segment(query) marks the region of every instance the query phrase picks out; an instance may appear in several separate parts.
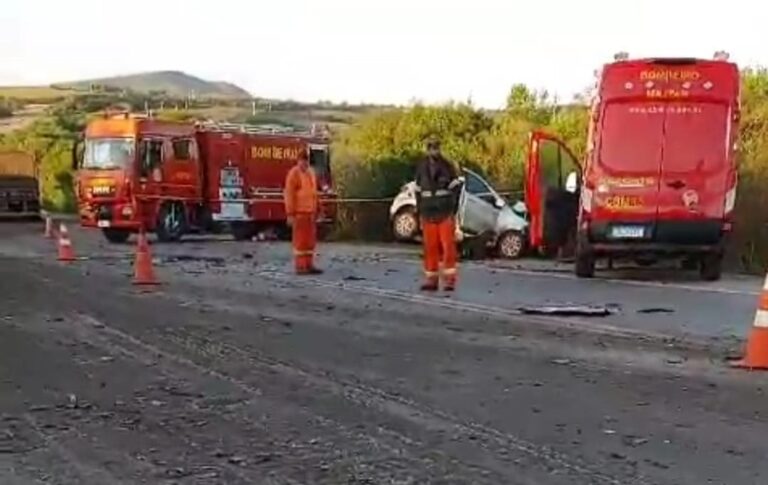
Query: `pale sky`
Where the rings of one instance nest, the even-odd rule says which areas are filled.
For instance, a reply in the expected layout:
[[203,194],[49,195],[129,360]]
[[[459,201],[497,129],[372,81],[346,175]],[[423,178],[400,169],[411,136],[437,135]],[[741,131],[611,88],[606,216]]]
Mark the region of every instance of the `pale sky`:
[[402,103],[417,100],[432,102],[472,99],[478,106],[501,107],[511,84],[519,81],[555,93],[565,100],[591,83],[594,70],[620,50],[635,56],[696,56],[710,58],[716,50],[727,50],[740,65],[768,65],[768,7],[755,0],[522,0],[250,0],[185,1],[177,0],[133,0],[126,2],[99,0],[3,0],[0,9],[0,85],[39,84],[156,70],[181,70],[207,79],[234,81],[257,96],[311,100],[321,99]]

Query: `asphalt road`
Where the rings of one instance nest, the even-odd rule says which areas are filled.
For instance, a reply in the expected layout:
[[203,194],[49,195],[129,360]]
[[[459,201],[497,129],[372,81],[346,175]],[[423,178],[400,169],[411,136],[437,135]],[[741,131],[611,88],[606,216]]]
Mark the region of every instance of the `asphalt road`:
[[[410,248],[325,245],[321,261],[329,271],[319,278],[297,278],[290,273],[289,249],[285,244],[241,243],[200,239],[176,245],[152,245],[161,288],[145,292],[130,285],[131,246],[107,246],[95,233],[72,230],[76,253],[84,259],[67,266],[56,263],[53,242],[42,239],[40,225],[0,223],[0,483],[113,484],[562,484],[768,484],[765,375],[728,369],[721,358],[741,345],[739,338],[749,327],[761,280],[734,276],[707,286],[674,273],[618,272],[590,282],[573,280],[564,269],[543,262],[464,264],[460,290],[455,296],[414,294],[420,271]],[[605,318],[554,318],[519,315],[519,307],[543,303],[610,304],[615,313]]]

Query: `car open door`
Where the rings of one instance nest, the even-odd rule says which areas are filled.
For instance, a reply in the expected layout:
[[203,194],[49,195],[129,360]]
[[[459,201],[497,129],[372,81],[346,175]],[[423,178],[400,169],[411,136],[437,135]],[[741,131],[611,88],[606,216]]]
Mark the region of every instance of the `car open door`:
[[541,132],[532,132],[529,138],[528,156],[525,174],[525,201],[528,209],[530,221],[529,231],[530,247],[540,251],[553,252],[566,245],[574,234],[577,224],[579,199],[581,184],[581,168],[575,156],[561,141],[554,137]]

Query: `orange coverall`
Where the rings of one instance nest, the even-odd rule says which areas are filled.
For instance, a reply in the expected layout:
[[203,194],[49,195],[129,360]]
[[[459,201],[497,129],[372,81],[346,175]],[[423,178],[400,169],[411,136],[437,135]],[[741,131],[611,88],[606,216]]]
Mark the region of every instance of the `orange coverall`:
[[421,223],[423,236],[424,254],[424,267],[426,279],[425,287],[437,287],[440,274],[440,262],[443,266],[442,271],[446,287],[453,290],[457,281],[457,273],[458,253],[456,245],[455,231],[456,221],[455,217],[448,217],[438,221],[431,221],[422,219]]
[[318,197],[316,177],[311,167],[303,168],[295,165],[289,172],[286,178],[284,194],[285,200],[286,215],[293,219],[292,232],[292,241],[294,253],[295,271],[300,274],[306,274],[315,271],[314,262],[314,256],[316,244],[316,224],[318,209]]

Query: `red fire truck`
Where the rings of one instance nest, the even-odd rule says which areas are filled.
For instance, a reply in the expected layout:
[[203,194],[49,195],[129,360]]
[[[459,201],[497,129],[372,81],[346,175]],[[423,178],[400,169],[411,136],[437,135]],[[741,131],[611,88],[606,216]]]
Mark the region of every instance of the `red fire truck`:
[[76,145],[73,158],[77,172],[76,181],[80,220],[84,227],[99,227],[110,242],[123,242],[141,228],[155,232],[160,241],[177,241],[190,232],[214,232],[227,225],[237,239],[249,239],[260,230],[268,228],[284,229],[286,219],[282,199],[282,188],[288,170],[295,164],[300,151],[305,150],[317,175],[321,202],[321,222],[332,223],[335,219],[335,195],[330,167],[329,141],[325,134],[295,132],[269,127],[214,123],[172,123],[120,112],[107,114],[90,122],[85,130],[83,142]]
[[739,70],[723,53],[718,53],[714,60],[671,58],[630,60],[624,54],[603,68],[592,108],[585,163],[581,166],[565,147],[556,139],[540,134],[533,135],[526,181],[526,199],[531,217],[531,243],[534,247],[559,246],[574,232],[576,239],[576,274],[580,277],[592,277],[597,258],[629,258],[641,264],[651,264],[663,257],[680,259],[685,267],[698,268],[703,279],[715,280],[720,277],[726,238],[731,231],[737,184],[736,156],[740,102]]

